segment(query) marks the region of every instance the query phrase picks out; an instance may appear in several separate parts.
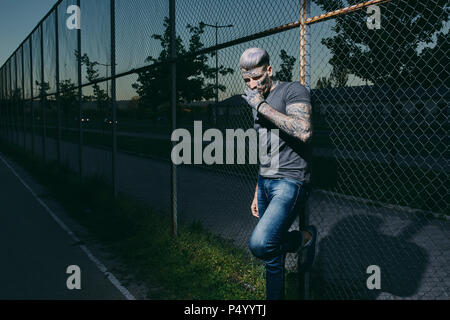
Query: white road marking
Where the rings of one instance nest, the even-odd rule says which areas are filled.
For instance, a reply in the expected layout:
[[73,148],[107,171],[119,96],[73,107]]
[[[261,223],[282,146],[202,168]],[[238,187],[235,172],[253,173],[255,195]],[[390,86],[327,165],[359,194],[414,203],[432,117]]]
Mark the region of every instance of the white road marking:
[[[119,281],[112,273],[108,272],[106,266],[97,259],[84,244],[79,247],[85,252],[88,257],[97,267],[110,281],[128,300],[136,300],[134,296],[123,286],[121,285]],[[76,242],[81,242],[74,234],[62,221],[35,193],[7,162],[0,154],[0,158],[11,171],[18,179],[30,192],[33,196],[44,208],[61,228],[70,236],[72,240]]]

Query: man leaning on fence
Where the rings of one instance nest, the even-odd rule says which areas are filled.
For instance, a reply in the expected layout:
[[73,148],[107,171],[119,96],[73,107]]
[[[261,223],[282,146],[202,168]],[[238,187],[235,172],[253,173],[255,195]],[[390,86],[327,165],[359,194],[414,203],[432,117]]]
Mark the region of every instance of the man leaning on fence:
[[270,150],[271,130],[278,131],[278,150],[272,150],[268,152],[269,163],[273,163],[269,158],[277,156],[277,170],[267,170],[266,164],[260,163],[255,194],[251,207],[251,212],[259,220],[250,238],[249,247],[254,256],[264,260],[266,272],[266,296],[268,300],[284,299],[284,265],[287,252],[296,252],[306,256],[300,267],[304,272],[312,266],[314,260],[317,234],[317,229],[313,226],[307,226],[306,230],[296,231],[288,231],[310,194],[310,163],[312,155],[310,142],[312,135],[312,109],[308,90],[300,82],[285,82],[272,80],[273,71],[268,54],[263,48],[249,48],[242,55],[240,59],[240,69],[247,88],[243,97],[252,109],[254,118],[254,127],[258,132],[262,130],[266,132],[267,144]]

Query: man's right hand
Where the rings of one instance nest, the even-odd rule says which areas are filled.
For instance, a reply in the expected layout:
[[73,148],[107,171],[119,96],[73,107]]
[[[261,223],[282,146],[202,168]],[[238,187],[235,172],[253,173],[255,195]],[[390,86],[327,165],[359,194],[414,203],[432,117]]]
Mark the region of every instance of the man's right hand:
[[255,196],[253,200],[251,205],[251,209],[252,215],[258,218],[259,218],[258,210],[257,197],[255,192]]

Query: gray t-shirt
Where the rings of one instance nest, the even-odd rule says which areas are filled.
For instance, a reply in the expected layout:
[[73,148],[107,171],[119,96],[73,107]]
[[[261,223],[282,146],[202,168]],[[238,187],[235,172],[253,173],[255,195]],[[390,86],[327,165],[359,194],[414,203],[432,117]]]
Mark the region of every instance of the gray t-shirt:
[[[262,115],[253,110],[254,127],[258,132],[260,138],[264,138],[260,131],[262,129],[267,129],[267,145],[269,162],[264,163],[260,162],[259,169],[259,174],[264,177],[275,178],[280,178],[287,177],[299,180],[305,183],[309,183],[311,174],[310,165],[312,157],[312,148],[311,144],[306,144],[295,138],[289,135],[280,129],[278,131],[279,135],[278,144],[278,156],[277,160],[278,168],[274,171],[266,168],[274,165],[272,159],[276,154],[275,150],[271,150],[271,142],[273,138],[270,133],[272,129],[278,129],[273,123],[268,120]],[[310,103],[310,95],[308,90],[299,82],[280,82],[266,99],[267,103],[273,108],[286,115],[286,106],[295,103]],[[260,141],[259,146],[262,146]]]

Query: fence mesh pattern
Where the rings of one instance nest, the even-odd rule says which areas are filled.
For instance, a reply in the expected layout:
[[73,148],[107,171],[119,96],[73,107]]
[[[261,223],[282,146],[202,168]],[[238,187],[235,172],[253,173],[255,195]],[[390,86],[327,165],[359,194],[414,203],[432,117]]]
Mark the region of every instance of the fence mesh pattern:
[[[449,150],[449,6],[446,0],[417,1],[395,0],[388,1],[326,0],[239,1],[175,0],[175,15],[171,17],[169,1],[117,0],[60,0],[0,69],[0,126],[2,138],[50,161],[66,163],[83,176],[100,174],[120,191],[130,194],[171,215],[171,165],[172,101],[176,102],[176,127],[186,129],[194,136],[194,123],[201,124],[203,132],[211,127],[225,133],[227,129],[248,129],[253,127],[253,116],[241,97],[245,87],[238,67],[240,54],[249,47],[263,47],[270,53],[275,78],[281,81],[302,81],[311,93],[313,112],[312,192],[305,216],[295,222],[291,229],[298,229],[300,223],[315,224],[319,230],[317,260],[310,274],[311,298],[320,299],[448,299],[450,295]],[[210,164],[177,165],[176,198],[178,220],[189,223],[198,222],[244,249],[257,222],[250,212],[257,176],[257,164]],[[369,266],[381,268],[382,289],[368,289]],[[81,18],[80,30],[68,28],[73,16],[67,8],[79,5]],[[296,272],[297,257],[290,253],[286,260],[286,269]],[[171,60],[171,23],[175,25],[175,60]],[[171,91],[172,65],[176,65],[176,94]],[[112,153],[116,133],[118,153]],[[306,35],[305,40],[300,39],[303,27]]]

